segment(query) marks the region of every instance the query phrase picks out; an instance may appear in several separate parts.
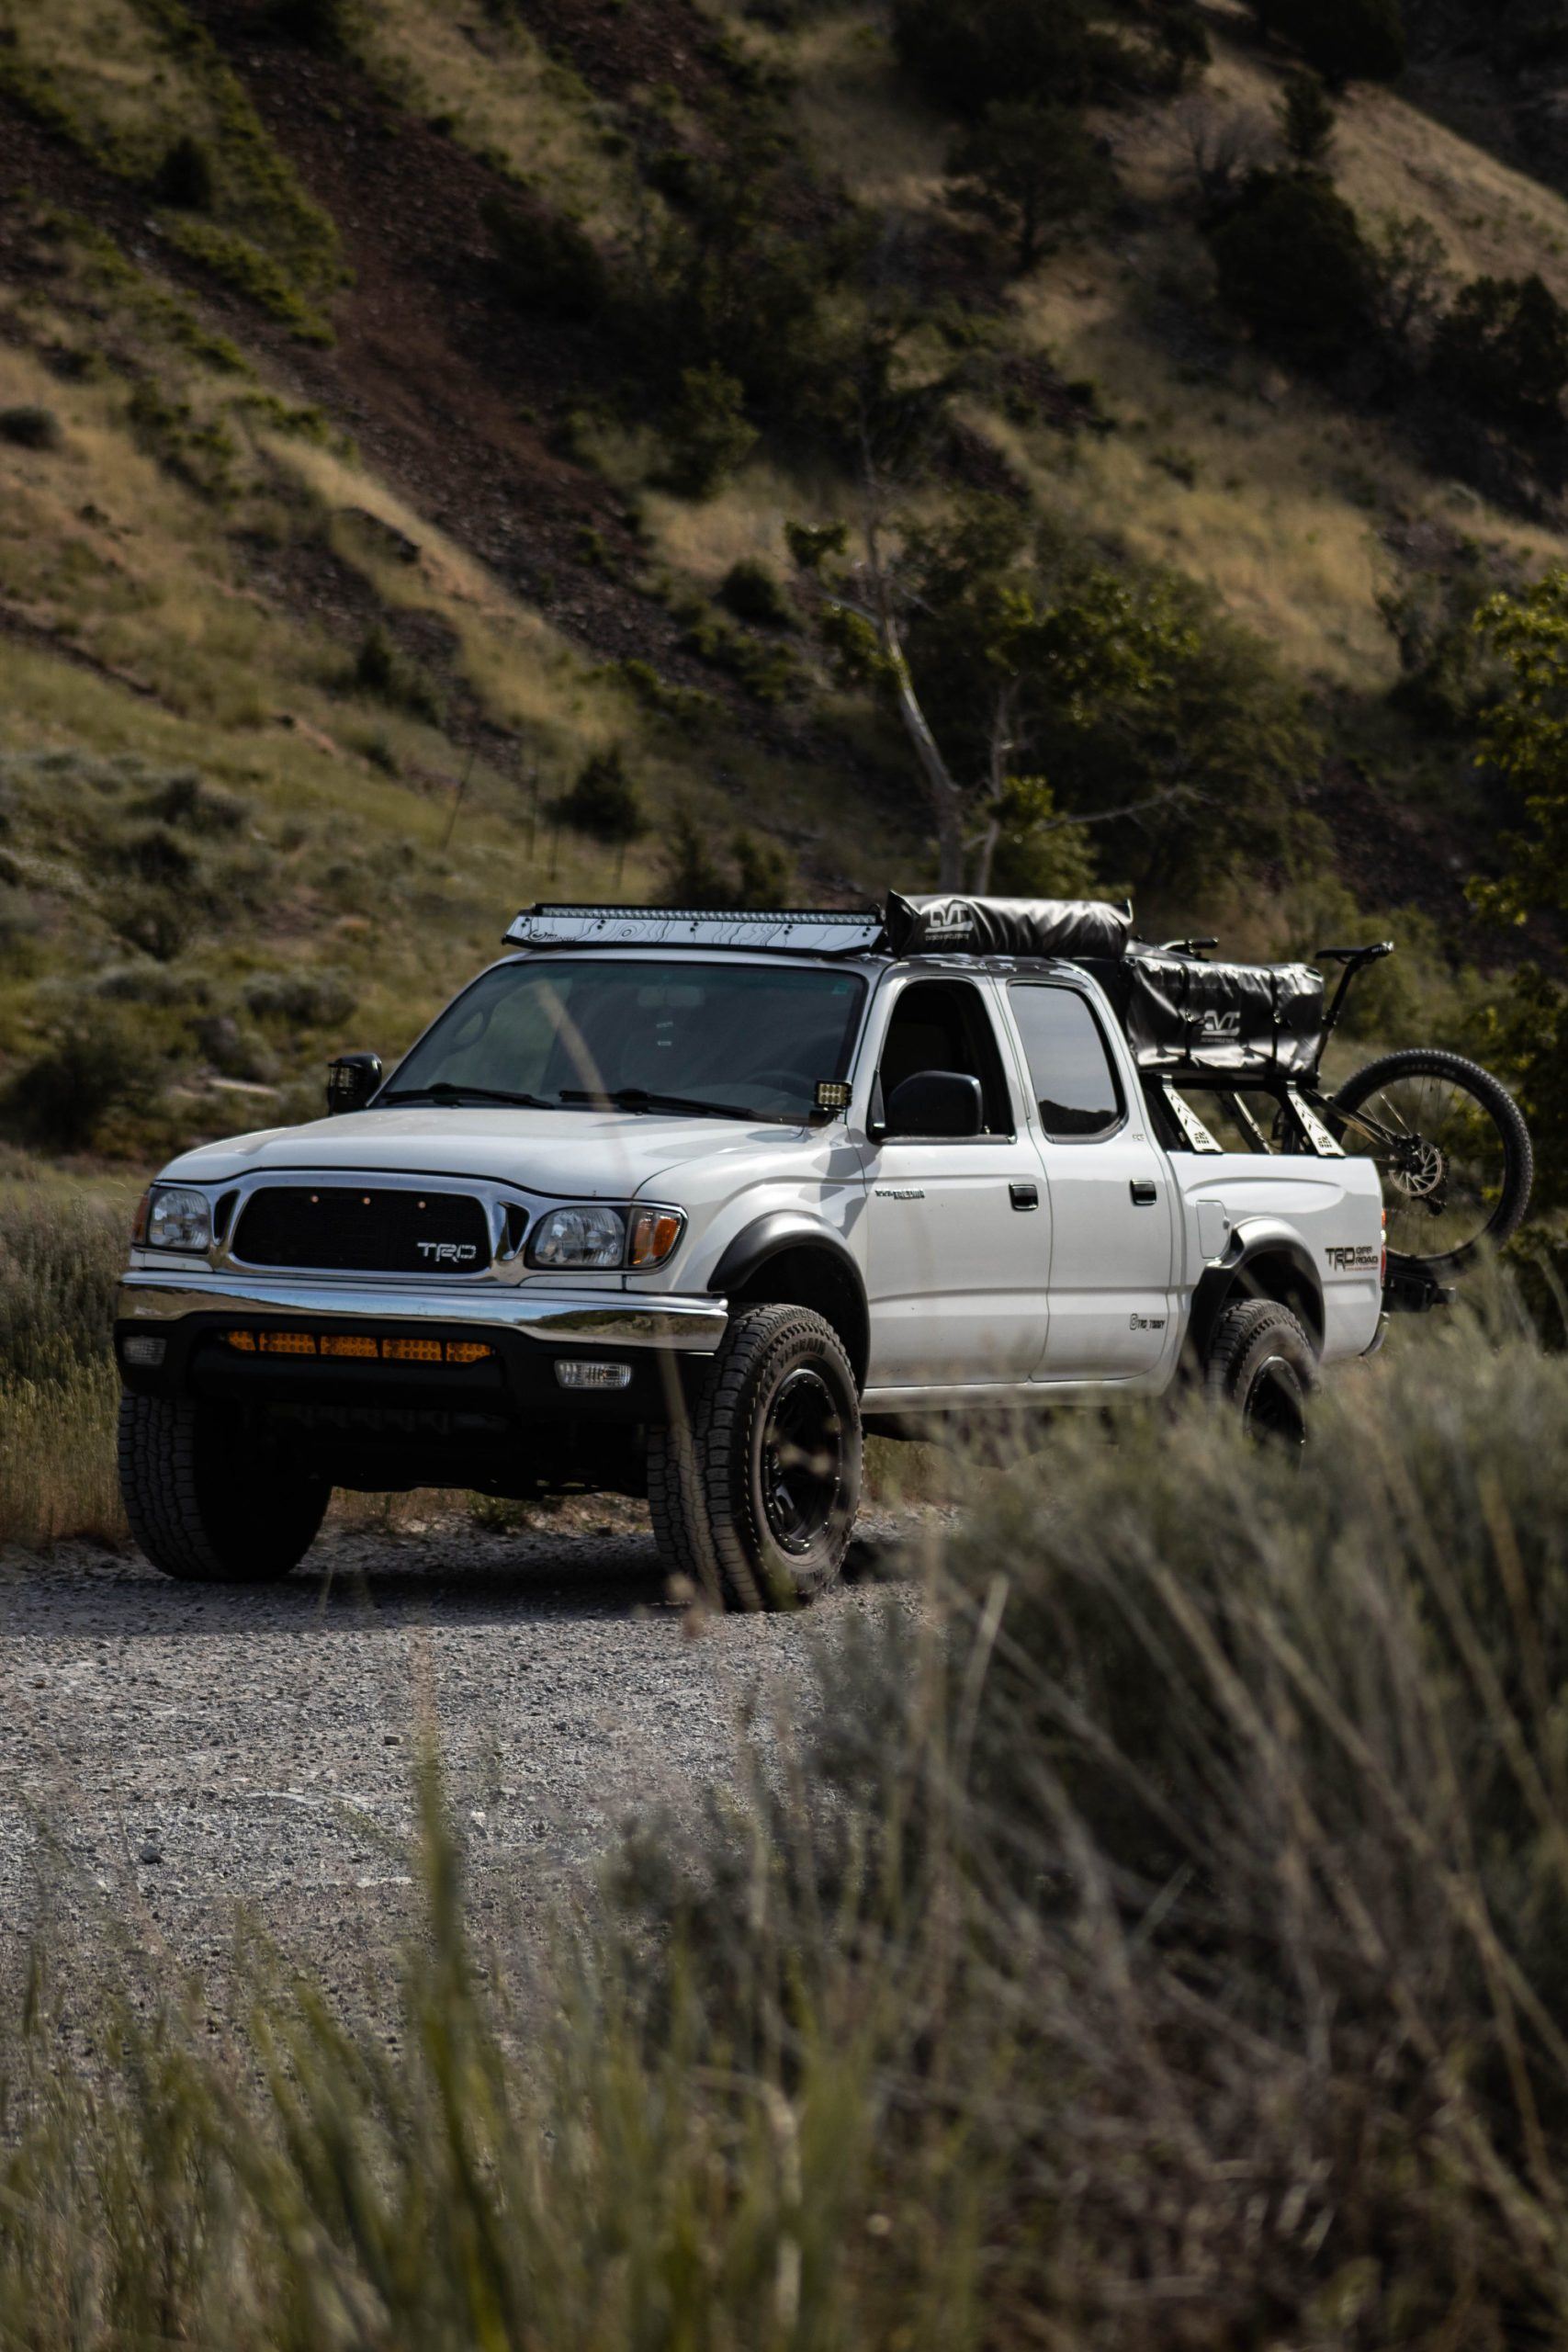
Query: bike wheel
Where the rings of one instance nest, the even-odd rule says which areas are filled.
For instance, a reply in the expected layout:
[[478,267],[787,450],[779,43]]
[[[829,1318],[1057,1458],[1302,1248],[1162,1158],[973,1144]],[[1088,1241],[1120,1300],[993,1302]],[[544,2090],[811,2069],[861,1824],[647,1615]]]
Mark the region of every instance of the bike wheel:
[[1333,1100],[1334,1129],[1346,1150],[1371,1157],[1379,1168],[1383,1188],[1390,1256],[1438,1274],[1457,1272],[1484,1248],[1499,1248],[1517,1229],[1527,1211],[1533,1177],[1533,1155],[1527,1125],[1511,1095],[1488,1071],[1460,1056],[1437,1048],[1398,1050],[1365,1067],[1342,1087]]

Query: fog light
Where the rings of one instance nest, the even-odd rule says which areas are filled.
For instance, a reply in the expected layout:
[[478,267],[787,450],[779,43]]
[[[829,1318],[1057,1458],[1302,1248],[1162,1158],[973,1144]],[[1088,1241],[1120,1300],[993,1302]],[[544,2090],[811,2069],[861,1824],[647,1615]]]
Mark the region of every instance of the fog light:
[[131,1334],[124,1338],[121,1343],[122,1360],[127,1363],[143,1367],[158,1367],[164,1362],[167,1343],[165,1337],[148,1334]]
[[558,1359],[554,1366],[558,1384],[563,1388],[572,1390],[623,1390],[631,1385],[633,1367],[628,1363],[604,1360]]

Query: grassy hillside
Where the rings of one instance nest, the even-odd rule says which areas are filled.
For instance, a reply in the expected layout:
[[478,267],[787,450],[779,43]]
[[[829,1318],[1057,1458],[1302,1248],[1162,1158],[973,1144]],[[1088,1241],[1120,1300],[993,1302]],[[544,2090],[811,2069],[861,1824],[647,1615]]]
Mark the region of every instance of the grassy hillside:
[[[1252,332],[1215,280],[1214,166],[1280,168],[1276,108],[1296,61],[1237,7],[1204,9],[1199,56],[1177,62],[1156,6],[1107,18],[1120,63],[1073,102],[1094,180],[1021,270],[1004,232],[959,204],[948,164],[958,125],[923,95],[886,7],[726,0],[0,0],[0,1117],[35,1148],[152,1153],[175,1136],[302,1108],[330,1045],[398,1046],[537,892],[856,896],[935,870],[905,746],[874,687],[823,639],[823,578],[798,566],[801,526],[860,544],[869,440],[895,549],[1000,514],[1026,572],[1066,608],[1089,574],[1170,618],[1154,674],[1085,713],[1047,710],[1017,762],[1075,820],[1073,880],[1134,889],[1150,925],[1223,922],[1237,945],[1301,948],[1324,923],[1388,920],[1415,951],[1404,990],[1370,1012],[1463,1029],[1500,943],[1471,919],[1462,885],[1492,864],[1507,802],[1472,763],[1468,725],[1481,686],[1464,626],[1482,594],[1533,576],[1563,552],[1555,449],[1467,424],[1386,360],[1301,366]],[[1568,199],[1533,172],[1513,113],[1462,101],[1471,70],[1433,39],[1393,87],[1353,81],[1339,101],[1326,170],[1372,241],[1400,217],[1427,227],[1417,298],[1436,307],[1472,277],[1534,272],[1568,300]],[[606,754],[632,781],[624,822],[554,806]],[[1015,880],[1051,882],[1055,833],[1007,849]],[[931,681],[962,761],[966,683]]]

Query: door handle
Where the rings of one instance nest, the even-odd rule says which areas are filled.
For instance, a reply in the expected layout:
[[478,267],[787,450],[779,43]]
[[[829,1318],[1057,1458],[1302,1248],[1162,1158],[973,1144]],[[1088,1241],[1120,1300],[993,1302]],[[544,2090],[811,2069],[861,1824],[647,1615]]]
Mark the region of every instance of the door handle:
[[1010,1185],[1010,1193],[1012,1208],[1017,1211],[1028,1211],[1037,1209],[1039,1203],[1038,1186],[1034,1182],[1012,1182]]
[[1155,1205],[1158,1196],[1157,1183],[1150,1180],[1132,1180],[1129,1187],[1132,1203],[1136,1206]]

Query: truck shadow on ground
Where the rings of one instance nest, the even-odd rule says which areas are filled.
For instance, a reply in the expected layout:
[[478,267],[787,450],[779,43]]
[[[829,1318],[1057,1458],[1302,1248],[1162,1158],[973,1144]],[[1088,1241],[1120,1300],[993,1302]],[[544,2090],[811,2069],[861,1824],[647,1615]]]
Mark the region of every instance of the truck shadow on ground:
[[[690,1606],[690,1595],[671,1589],[649,1535],[554,1532],[518,1537],[434,1528],[420,1538],[360,1530],[330,1532],[289,1577],[266,1584],[186,1583],[164,1577],[134,1552],[111,1552],[88,1544],[66,1544],[49,1555],[10,1553],[0,1565],[0,1630],[69,1640],[126,1634],[172,1640],[231,1633],[238,1639],[265,1634],[405,1630],[423,1623],[443,1625],[649,1618],[674,1624]],[[897,1549],[870,1538],[855,1542],[845,1569],[846,1585],[895,1578],[904,1564]],[[765,1621],[781,1631],[819,1616],[830,1600],[810,1610],[782,1612]]]

